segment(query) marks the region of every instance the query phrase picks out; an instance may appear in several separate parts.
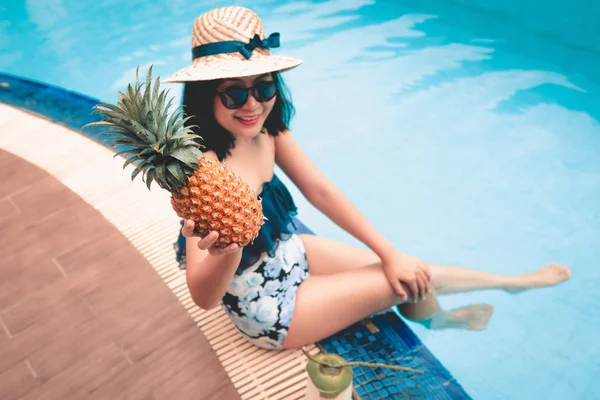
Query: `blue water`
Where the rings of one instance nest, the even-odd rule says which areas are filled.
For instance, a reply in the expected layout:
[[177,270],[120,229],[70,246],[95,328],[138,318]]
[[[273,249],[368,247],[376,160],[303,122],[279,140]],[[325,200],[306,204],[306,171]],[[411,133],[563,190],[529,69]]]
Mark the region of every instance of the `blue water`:
[[[397,1],[345,0],[307,2],[261,0],[236,2],[253,8],[263,17],[267,32],[280,31],[284,47],[278,51],[304,59],[307,63],[286,75],[298,111],[292,127],[303,148],[315,162],[399,249],[430,261],[462,265],[499,273],[524,273],[554,260],[571,266],[574,278],[562,286],[513,296],[495,291],[442,297],[441,304],[448,308],[481,302],[493,304],[496,310],[487,331],[474,333],[455,331],[429,332],[412,324],[414,331],[475,399],[600,399],[600,384],[592,383],[600,373],[600,306],[598,302],[600,251],[600,50],[600,7],[591,1],[547,2],[542,11],[540,1],[414,0]],[[196,14],[226,2],[142,1],[31,0],[24,3],[9,0],[0,7],[0,71],[54,84],[105,100],[116,101],[116,92],[134,79],[135,67],[153,65],[162,76],[189,63],[190,26]],[[317,233],[351,243],[357,243],[310,206],[294,189],[303,220]],[[179,98],[179,86],[171,84],[173,94]]]

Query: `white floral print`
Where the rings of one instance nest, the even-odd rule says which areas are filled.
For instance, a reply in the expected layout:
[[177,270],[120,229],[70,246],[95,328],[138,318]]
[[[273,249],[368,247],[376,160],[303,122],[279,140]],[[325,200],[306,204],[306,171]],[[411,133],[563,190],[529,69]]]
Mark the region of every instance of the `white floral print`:
[[266,296],[268,297],[262,297],[255,301],[251,302],[247,316],[252,319],[266,327],[271,328],[277,321],[279,316],[278,301],[273,297]]
[[223,299],[223,305],[234,324],[248,339],[252,343],[260,347],[268,349],[281,349],[291,322],[295,304],[297,288],[309,275],[305,251],[301,238],[297,235],[293,235],[287,240],[281,240],[277,249],[276,254],[272,257],[267,256],[241,274],[234,277]]

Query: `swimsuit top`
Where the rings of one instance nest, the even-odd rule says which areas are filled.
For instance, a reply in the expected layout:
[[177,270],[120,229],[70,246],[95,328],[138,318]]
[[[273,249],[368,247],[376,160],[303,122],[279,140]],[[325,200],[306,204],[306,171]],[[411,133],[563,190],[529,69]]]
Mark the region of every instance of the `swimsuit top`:
[[243,248],[241,261],[236,273],[239,274],[248,267],[256,263],[262,254],[266,252],[270,257],[274,256],[279,243],[279,239],[286,240],[296,231],[296,227],[292,218],[297,215],[297,208],[290,193],[285,185],[279,179],[275,174],[271,180],[262,184],[262,193],[258,196],[261,200],[263,214],[266,219],[260,229],[258,235],[253,242]]

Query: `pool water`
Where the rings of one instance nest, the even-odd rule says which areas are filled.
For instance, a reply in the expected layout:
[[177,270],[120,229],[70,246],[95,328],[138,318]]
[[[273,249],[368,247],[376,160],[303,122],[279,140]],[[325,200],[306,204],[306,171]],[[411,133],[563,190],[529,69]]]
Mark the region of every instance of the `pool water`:
[[[600,399],[600,385],[592,383],[600,373],[600,309],[596,293],[600,280],[600,123],[600,28],[597,23],[600,7],[586,1],[546,3],[542,11],[536,1],[425,0],[387,1],[358,0],[290,1],[259,0],[235,2],[257,10],[268,32],[280,31],[284,48],[274,51],[305,59],[305,64],[285,75],[298,111],[291,128],[309,156],[399,249],[430,261],[473,267],[496,273],[520,274],[554,261],[570,265],[574,277],[562,286],[514,295],[490,291],[441,297],[445,309],[472,303],[490,303],[496,310],[485,332],[443,331],[433,333],[411,323],[411,327],[474,399]],[[139,1],[10,0],[0,5],[0,71],[35,79],[112,102],[134,75],[137,64],[144,70],[151,64],[162,77],[189,63],[190,25],[197,14],[227,2]],[[316,211],[292,188],[303,221],[319,234],[360,245]],[[180,86],[171,84],[172,94],[179,98]]]

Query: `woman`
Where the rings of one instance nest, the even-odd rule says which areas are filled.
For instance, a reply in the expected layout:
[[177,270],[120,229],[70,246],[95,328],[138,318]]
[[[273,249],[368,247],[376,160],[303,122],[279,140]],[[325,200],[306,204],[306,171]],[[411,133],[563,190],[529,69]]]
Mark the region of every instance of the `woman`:
[[[473,305],[450,311],[441,310],[435,295],[490,289],[499,289],[513,292],[557,284],[571,277],[569,268],[553,263],[531,273],[519,276],[502,276],[464,268],[427,263],[399,251],[383,237],[335,186],[316,167],[298,145],[288,127],[293,110],[280,73],[300,65],[301,61],[290,57],[271,55],[270,48],[279,47],[279,34],[266,37],[257,14],[243,7],[227,7],[213,10],[198,17],[193,26],[193,64],[175,73],[166,81],[185,82],[183,101],[187,116],[195,116],[187,124],[200,126],[197,132],[202,137],[207,156],[224,162],[253,188],[262,200],[266,221],[256,241],[241,249],[235,243],[223,250],[213,245],[219,236],[215,231],[202,238],[194,234],[194,221],[185,220],[181,231],[186,243],[187,282],[193,299],[202,309],[209,309],[221,302],[236,326],[252,343],[264,348],[279,349],[294,348],[318,341],[370,315],[398,304],[403,316],[433,329],[458,328],[477,330],[484,329],[493,310],[489,305]],[[370,250],[353,247],[310,234],[295,218],[296,208],[287,188],[273,173],[276,163],[310,202],[334,222],[365,244]]]

